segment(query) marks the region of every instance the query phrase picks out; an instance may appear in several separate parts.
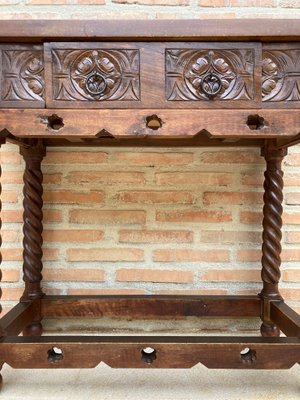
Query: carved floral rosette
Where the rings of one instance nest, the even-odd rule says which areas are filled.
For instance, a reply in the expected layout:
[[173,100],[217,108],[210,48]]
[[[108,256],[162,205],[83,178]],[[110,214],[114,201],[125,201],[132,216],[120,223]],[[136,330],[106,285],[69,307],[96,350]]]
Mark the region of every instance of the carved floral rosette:
[[254,69],[254,51],[250,49],[234,50],[208,50],[174,49],[168,49],[166,52],[166,97],[168,101],[185,100],[208,100],[212,99],[227,100],[252,100],[254,95],[253,81]]
[[44,97],[44,89],[45,85],[44,80],[44,67],[43,54],[41,50],[15,50],[2,50],[2,77],[1,100],[4,101],[43,101]]
[[287,49],[285,50],[267,50],[263,51],[262,74],[262,91],[263,101],[279,102],[284,101],[289,102],[300,101],[300,49]]
[[80,100],[85,101],[120,100],[139,100],[140,96],[139,67],[139,55],[138,50],[105,50],[101,49],[81,50],[67,50],[55,49],[52,51],[53,57],[53,94],[55,100],[64,101]]

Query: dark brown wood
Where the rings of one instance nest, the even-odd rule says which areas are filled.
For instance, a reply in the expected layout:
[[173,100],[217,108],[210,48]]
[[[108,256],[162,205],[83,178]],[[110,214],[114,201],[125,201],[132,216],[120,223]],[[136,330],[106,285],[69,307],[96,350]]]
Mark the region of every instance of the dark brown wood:
[[0,90],[0,107],[13,108],[23,107],[30,108],[45,108],[44,93],[45,86],[44,75],[43,47],[34,45],[0,45],[0,57],[1,61],[0,72],[2,84]]
[[[287,369],[300,362],[300,338],[266,338],[244,337],[220,337],[170,336],[157,337],[153,336],[104,336],[100,337],[90,336],[43,336],[36,338],[25,337],[5,338],[2,342],[0,348],[0,357],[12,367],[19,368],[95,368],[101,361],[113,368],[190,368],[200,363],[209,368],[258,369]],[[54,359],[53,349],[61,350],[61,357]],[[152,348],[155,357],[148,359],[144,357]],[[242,356],[241,351],[249,348],[249,352]]]
[[273,41],[299,41],[300,34],[299,19],[293,19],[270,19],[259,19],[222,20],[218,19],[204,20],[195,19],[189,20],[168,20],[141,20],[137,21],[127,20],[76,20],[76,24],[73,20],[11,20],[3,20],[0,27],[0,37],[3,42],[39,42],[53,40],[61,41],[72,40],[108,40],[112,41],[121,40],[131,41],[136,40],[158,41],[163,40],[178,40],[233,41],[237,40],[242,41],[256,40]]
[[[113,43],[59,43],[45,44],[45,54],[48,108],[119,108],[197,108],[213,108],[257,108],[261,106],[261,43],[216,43],[210,44],[201,42],[175,43],[171,42],[155,43],[138,42],[134,43],[123,42]],[[212,96],[206,91],[204,81],[209,88],[212,73],[220,84],[219,91]]]
[[150,296],[88,296],[69,296],[46,296],[41,300],[42,314],[45,318],[62,317],[97,317],[124,318],[147,319],[169,318],[178,319],[185,318],[189,316],[230,317],[258,317],[260,314],[260,300],[258,296],[170,296],[172,295],[160,296],[156,295]]
[[[30,148],[21,148],[21,153],[25,161],[24,184],[24,188],[23,192],[24,196],[23,204],[24,208],[23,221],[24,219],[23,231],[24,235],[23,242],[23,279],[25,283],[25,290],[20,300],[24,301],[41,298],[43,294],[41,287],[42,273],[42,257],[43,253],[42,248],[42,232],[43,228],[42,221],[43,217],[42,208],[43,204],[42,195],[43,192],[42,181],[41,161],[45,155],[45,148],[41,140],[36,141],[32,141]],[[37,318],[27,327],[23,331],[23,335],[39,335],[42,333],[41,316],[37,316]]]
[[300,337],[300,316],[285,303],[283,302],[271,302],[270,307],[270,317],[272,321],[276,324],[285,335],[289,336]]
[[4,336],[14,336],[20,334],[26,327],[30,325],[32,321],[40,317],[40,303],[39,299],[37,299],[32,301],[19,303],[10,310],[0,321],[0,328]]
[[293,44],[289,43],[290,44],[264,44],[262,58],[262,88],[263,102],[264,106],[269,107],[284,108],[292,107],[293,108],[300,107],[300,43]]
[[279,329],[272,321],[270,315],[270,300],[283,300],[278,289],[278,283],[280,278],[281,250],[281,239],[282,235],[281,231],[282,223],[283,179],[283,172],[281,166],[282,160],[287,153],[287,149],[277,149],[275,141],[267,141],[261,152],[266,161],[266,166],[264,186],[263,229],[262,260],[262,272],[263,288],[260,295],[262,299],[262,316],[263,323],[261,327],[261,332],[263,336],[279,336]]
[[[1,182],[2,171],[1,162],[0,165],[0,283],[2,279],[2,272],[1,268],[2,260],[2,254],[1,250],[2,244],[2,234],[1,236],[2,221],[1,217],[2,203],[1,197],[2,191],[2,180]],[[3,361],[0,356],[0,392],[3,385],[3,380],[2,376],[1,371],[3,365]],[[2,290],[0,285],[0,313],[2,313],[2,304],[1,306]],[[0,326],[0,340],[4,335],[4,331],[1,325]],[[0,147],[1,149],[1,145],[4,141],[1,137],[0,139]]]
[[[163,109],[127,110],[70,110],[62,109],[28,110],[0,110],[0,131],[5,129],[18,138],[81,139],[99,139],[107,137],[107,132],[114,137],[108,140],[121,139],[189,139],[213,138],[242,139],[290,138],[295,136],[299,133],[300,119],[299,110],[282,110],[279,114],[278,110],[201,110],[167,110]],[[147,117],[157,115],[162,121],[162,127],[156,130],[151,129],[147,127]],[[261,118],[261,125],[256,128],[254,124],[259,121],[257,117]],[[53,129],[53,121],[57,122]]]

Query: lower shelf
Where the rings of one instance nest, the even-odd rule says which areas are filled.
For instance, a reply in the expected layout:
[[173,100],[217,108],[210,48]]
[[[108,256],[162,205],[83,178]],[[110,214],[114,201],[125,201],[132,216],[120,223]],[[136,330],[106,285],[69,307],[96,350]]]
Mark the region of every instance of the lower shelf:
[[[3,333],[0,343],[0,364],[6,363],[15,368],[93,368],[102,362],[114,368],[190,368],[200,363],[209,368],[261,369],[287,369],[300,362],[300,316],[281,300],[270,304],[272,320],[287,337],[192,336],[188,335],[146,336],[137,335],[83,336],[40,336],[42,329],[40,321],[44,318],[94,317],[99,318],[103,317],[143,319],[160,319],[172,317],[177,320],[187,317],[258,317],[260,313],[260,296],[89,296],[45,296],[44,298],[19,303],[0,320],[0,328]],[[29,336],[17,336],[24,330]]]

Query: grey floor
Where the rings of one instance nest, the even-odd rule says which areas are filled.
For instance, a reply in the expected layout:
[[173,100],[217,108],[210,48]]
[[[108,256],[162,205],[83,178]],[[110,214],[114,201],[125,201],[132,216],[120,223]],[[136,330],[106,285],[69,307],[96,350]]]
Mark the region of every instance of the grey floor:
[[223,400],[300,400],[300,366],[298,365],[289,370],[277,371],[245,370],[209,370],[200,364],[189,370],[151,370],[113,369],[101,364],[96,368],[92,370],[14,370],[6,365],[3,369],[4,386],[0,397],[6,400],[26,400],[43,399],[70,400],[84,399],[95,400],[100,399],[127,400],[172,400],[210,400],[214,399]]

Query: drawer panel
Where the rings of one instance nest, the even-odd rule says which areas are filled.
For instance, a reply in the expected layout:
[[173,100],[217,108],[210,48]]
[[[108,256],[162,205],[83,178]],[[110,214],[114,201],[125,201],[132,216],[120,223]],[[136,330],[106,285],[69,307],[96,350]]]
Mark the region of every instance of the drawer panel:
[[44,69],[44,56],[42,46],[24,45],[15,45],[0,45],[1,82],[0,89],[0,108],[42,108],[45,106],[44,95],[45,90]]
[[248,107],[259,105],[261,101],[260,86],[261,80],[260,61],[261,55],[260,44],[252,43],[230,43],[226,44],[208,43],[201,43],[193,44],[189,43],[184,46],[173,47],[167,46],[165,53],[166,77],[166,100],[169,102],[175,102],[177,106],[186,107],[188,103],[193,103],[193,107],[197,101],[199,107],[214,107],[219,106],[223,107],[227,104],[232,107],[239,107],[243,106]]
[[286,107],[299,108],[300,106],[300,43],[278,44],[264,44],[263,51],[262,74],[262,93],[264,106],[275,107],[273,106],[288,108]]
[[135,107],[134,103],[141,103],[140,62],[140,50],[135,44],[125,43],[49,43],[45,45],[46,69],[48,78],[47,83],[47,106],[54,107],[82,107],[86,108],[111,107],[123,107],[128,108]]
[[261,103],[261,43],[233,43],[167,42],[116,42],[108,43],[45,43],[45,50],[47,85],[47,107],[56,108],[210,108],[245,108],[258,107]]

